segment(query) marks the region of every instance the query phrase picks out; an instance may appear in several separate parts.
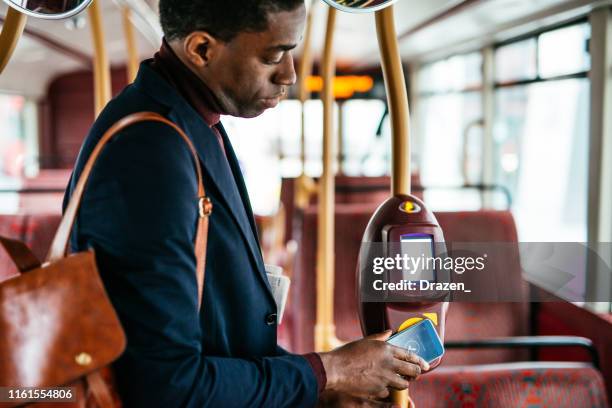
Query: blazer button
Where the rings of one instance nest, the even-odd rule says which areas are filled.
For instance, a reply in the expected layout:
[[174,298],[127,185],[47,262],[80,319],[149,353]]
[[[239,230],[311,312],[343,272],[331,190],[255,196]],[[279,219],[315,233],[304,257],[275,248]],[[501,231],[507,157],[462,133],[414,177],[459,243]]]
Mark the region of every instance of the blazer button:
[[266,316],[266,324],[269,326],[275,325],[277,321],[277,314],[275,313],[271,313]]

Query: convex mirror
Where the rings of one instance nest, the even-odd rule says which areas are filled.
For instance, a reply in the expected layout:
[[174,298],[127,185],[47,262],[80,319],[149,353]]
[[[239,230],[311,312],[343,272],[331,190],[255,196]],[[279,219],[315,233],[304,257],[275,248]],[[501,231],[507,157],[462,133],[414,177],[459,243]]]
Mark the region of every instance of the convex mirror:
[[323,0],[328,4],[340,10],[347,12],[359,13],[360,12],[371,12],[379,10],[384,8],[390,5],[397,0]]
[[61,19],[73,16],[85,9],[93,0],[4,0],[9,6],[25,14],[35,17],[45,19]]

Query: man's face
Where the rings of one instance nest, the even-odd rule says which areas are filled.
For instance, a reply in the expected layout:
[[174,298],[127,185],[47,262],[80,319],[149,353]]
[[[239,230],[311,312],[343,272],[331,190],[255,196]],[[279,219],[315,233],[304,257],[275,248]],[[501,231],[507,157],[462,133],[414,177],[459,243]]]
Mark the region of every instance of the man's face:
[[262,114],[266,109],[275,107],[279,102],[281,96],[287,93],[287,88],[295,83],[296,77],[291,51],[298,44],[304,28],[306,11],[304,5],[290,11],[268,14],[268,27],[266,31],[256,33],[242,32],[227,43],[219,43],[214,56],[206,68],[205,81],[217,98],[225,113],[234,116],[249,118]]

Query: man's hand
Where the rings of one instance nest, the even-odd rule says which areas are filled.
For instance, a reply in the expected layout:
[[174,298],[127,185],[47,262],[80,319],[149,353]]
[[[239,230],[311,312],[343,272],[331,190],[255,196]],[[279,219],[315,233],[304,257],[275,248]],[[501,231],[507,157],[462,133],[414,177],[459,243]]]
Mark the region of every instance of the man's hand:
[[429,370],[429,364],[413,353],[385,342],[391,335],[391,330],[383,333],[370,336],[351,343],[327,353],[319,353],[327,376],[327,384],[326,389],[362,398],[379,399],[386,398],[389,394],[389,388],[400,390],[408,388],[410,380],[416,379],[422,372]]
[[386,402],[350,396],[350,395],[333,391],[324,391],[321,395],[317,404],[317,408],[334,408],[338,407],[345,408],[400,408],[400,407],[390,402]]

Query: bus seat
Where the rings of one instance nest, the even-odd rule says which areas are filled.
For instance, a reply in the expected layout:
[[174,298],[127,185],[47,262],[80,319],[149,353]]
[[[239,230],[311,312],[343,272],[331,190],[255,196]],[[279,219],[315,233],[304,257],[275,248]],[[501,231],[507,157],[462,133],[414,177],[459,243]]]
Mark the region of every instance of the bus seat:
[[381,203],[389,197],[391,178],[387,176],[379,177],[352,177],[336,175],[336,203],[350,204],[353,203]]
[[[612,319],[610,315],[595,313],[585,308],[569,302],[543,302],[536,307],[537,335],[552,335],[581,336],[591,339],[599,354],[601,370],[606,380],[608,395],[612,397],[612,341]],[[588,357],[583,349],[546,348],[539,350],[537,358],[541,361],[585,361]]]
[[[338,175],[335,178],[335,200],[336,204],[351,204],[368,203],[379,204],[385,201],[389,196],[391,189],[391,178],[387,176],[370,177]],[[414,195],[422,199],[423,193],[423,187],[421,186],[419,174],[413,173],[411,176],[411,182],[415,189]],[[311,204],[317,204],[317,198],[315,194],[311,198]]]
[[[21,241],[24,239],[26,226],[26,220],[27,216],[22,214],[12,214],[8,215],[0,215],[0,236]],[[4,281],[19,274],[18,270],[14,263],[2,247],[0,247],[0,282]]]
[[293,226],[295,214],[295,184],[296,178],[283,178],[281,182],[281,202],[285,210],[285,239],[288,240],[292,239],[294,236],[294,231]]
[[438,212],[435,213],[437,219],[443,229],[446,241],[451,242],[518,242],[517,232],[513,216],[510,211],[482,210],[480,211]]
[[[334,292],[335,296],[334,315],[338,337],[343,340],[357,339],[362,336],[356,307],[355,270],[363,232],[371,216],[377,207],[377,203],[361,203],[357,204],[336,204],[335,209],[335,271],[336,275]],[[317,207],[312,205],[303,213],[302,231],[296,235],[303,237],[313,237],[309,239],[300,239],[296,269],[291,289],[292,295],[292,303],[290,309],[296,320],[295,329],[292,334],[296,352],[306,352],[314,350],[314,330],[316,307]]]
[[[61,214],[5,214],[0,216],[0,235],[5,237],[22,241],[26,243],[39,260],[45,259],[52,240],[61,220]],[[8,257],[4,250],[0,250],[0,281],[5,280],[17,274],[17,270],[12,262]]]
[[335,281],[334,294],[335,298],[334,311],[337,336],[343,340],[354,340],[362,337],[357,306],[356,271],[363,234],[372,215],[378,206],[378,203],[366,204],[349,204],[337,205],[335,215],[336,219],[335,226],[336,230],[335,249]]
[[418,408],[477,407],[534,407],[543,408],[608,407],[603,377],[600,372],[588,364],[571,362],[532,362],[528,363],[511,363],[470,366],[441,367],[430,373],[421,377],[410,386],[411,396]]
[[[528,334],[529,320],[529,305],[525,302],[496,302],[476,303],[454,302],[449,309],[446,326],[446,341],[501,337],[523,336]],[[444,232],[446,242],[518,242],[516,227],[512,214],[506,211],[466,211],[464,212],[437,212],[436,216]],[[515,349],[488,349],[486,350],[449,350],[445,356],[444,365],[463,365],[506,362],[526,360],[527,350]],[[499,260],[504,264],[504,270],[512,276],[525,292],[527,287],[522,280],[520,265],[509,253],[508,259]]]
[[53,239],[61,221],[62,217],[61,213],[54,214],[31,214],[27,216],[25,232],[23,239],[25,243],[29,246],[32,251],[40,260],[44,260],[51,245]]

